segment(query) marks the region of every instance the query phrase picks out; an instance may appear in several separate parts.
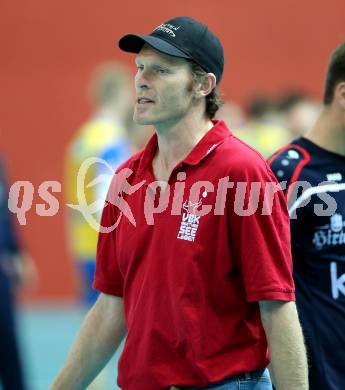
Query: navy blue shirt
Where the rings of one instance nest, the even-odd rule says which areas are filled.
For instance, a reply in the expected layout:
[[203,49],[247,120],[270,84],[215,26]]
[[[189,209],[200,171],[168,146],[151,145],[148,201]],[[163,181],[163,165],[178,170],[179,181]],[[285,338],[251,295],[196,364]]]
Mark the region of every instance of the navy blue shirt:
[[296,301],[307,345],[309,358],[310,390],[345,390],[345,384],[345,157],[328,151],[301,137],[283,148],[270,159],[270,166],[286,191],[291,221],[292,249],[294,265],[294,276],[296,287]]
[[8,208],[8,191],[5,179],[4,169],[0,160],[0,260],[2,255],[9,254],[13,254],[18,252],[19,250],[18,242],[16,237],[16,233],[13,226],[9,209]]

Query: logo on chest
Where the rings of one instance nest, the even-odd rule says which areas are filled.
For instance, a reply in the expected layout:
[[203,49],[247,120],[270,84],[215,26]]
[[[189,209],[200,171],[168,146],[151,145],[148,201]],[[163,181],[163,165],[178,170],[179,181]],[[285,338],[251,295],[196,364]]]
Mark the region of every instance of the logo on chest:
[[[194,203],[190,201],[185,201],[183,204],[183,211],[182,218],[179,230],[177,237],[178,239],[183,240],[194,242],[196,237],[200,222],[201,216],[197,213],[198,208],[202,205],[202,198],[200,198],[198,202]],[[202,195],[204,199],[207,195],[206,190]]]
[[321,250],[325,247],[341,245],[345,244],[345,233],[343,227],[345,226],[345,222],[341,214],[334,214],[330,219],[330,224],[318,227],[318,231],[314,232],[313,243],[317,250]]
[[330,173],[326,175],[328,181],[342,181],[342,174],[338,172],[336,173]]

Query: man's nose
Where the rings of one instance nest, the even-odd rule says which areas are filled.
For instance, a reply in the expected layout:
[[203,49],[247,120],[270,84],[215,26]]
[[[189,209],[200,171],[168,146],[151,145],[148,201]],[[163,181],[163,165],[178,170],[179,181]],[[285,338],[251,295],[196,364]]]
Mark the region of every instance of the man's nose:
[[149,83],[146,76],[146,71],[145,73],[144,71],[139,74],[136,75],[135,81],[135,85],[136,89],[140,90],[145,89],[149,89]]

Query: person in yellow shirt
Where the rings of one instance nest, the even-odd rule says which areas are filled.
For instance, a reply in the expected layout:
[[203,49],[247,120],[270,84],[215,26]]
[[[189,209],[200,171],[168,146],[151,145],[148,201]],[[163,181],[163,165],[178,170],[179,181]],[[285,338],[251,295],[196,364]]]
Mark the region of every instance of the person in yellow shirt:
[[242,127],[234,128],[234,133],[242,140],[256,149],[266,158],[270,157],[275,151],[287,143],[290,142],[293,136],[288,128],[282,126],[279,120],[274,102],[272,102],[267,98],[263,96],[259,97],[255,97],[249,102],[248,113],[248,120]]
[[[66,203],[75,205],[79,204],[77,178],[82,164],[95,157],[101,159],[103,163],[90,163],[85,176],[82,189],[87,205],[97,202],[102,209],[112,174],[110,166],[113,171],[130,156],[133,151],[127,133],[128,113],[132,100],[132,86],[128,69],[118,64],[110,63],[99,66],[90,82],[90,96],[95,109],[90,119],[82,125],[68,145],[65,164],[66,175],[65,180],[65,189]],[[94,303],[98,294],[92,287],[93,276],[95,268],[95,258],[98,230],[85,219],[82,213],[77,210],[68,207],[66,217],[66,237],[72,258],[77,262],[82,284],[81,293],[82,302],[88,307]],[[93,180],[102,175],[102,182],[91,186]],[[100,219],[100,212],[94,215],[95,220]]]

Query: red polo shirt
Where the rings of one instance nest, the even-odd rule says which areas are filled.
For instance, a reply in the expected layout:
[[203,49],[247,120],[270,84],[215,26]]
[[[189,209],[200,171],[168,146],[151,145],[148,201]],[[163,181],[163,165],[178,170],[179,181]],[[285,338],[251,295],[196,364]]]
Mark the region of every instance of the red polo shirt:
[[[268,363],[267,343],[260,318],[258,300],[294,300],[289,234],[289,219],[282,190],[275,194],[271,214],[263,211],[265,187],[276,180],[263,159],[258,153],[231,134],[223,121],[217,121],[214,126],[174,170],[169,180],[169,187],[153,202],[150,184],[155,181],[152,169],[152,160],[157,147],[157,136],[153,136],[144,151],[132,157],[119,169],[128,168],[133,172],[127,179],[131,186],[139,184],[138,189],[129,195],[128,184],[122,195],[121,211],[125,211],[121,218],[116,197],[120,187],[116,176],[108,196],[109,203],[103,210],[102,226],[112,226],[117,220],[118,226],[110,233],[100,233],[94,287],[105,293],[123,297],[128,330],[128,334],[119,365],[118,385],[125,390],[164,390],[173,385],[202,387],[230,376],[266,367]],[[251,198],[249,184],[259,183],[257,211],[255,197]],[[224,180],[233,184],[218,192]],[[163,211],[159,213],[152,213],[152,206]],[[190,199],[191,189],[194,183],[194,196]],[[200,216],[200,210],[212,210]],[[253,210],[248,212],[252,204]]]

